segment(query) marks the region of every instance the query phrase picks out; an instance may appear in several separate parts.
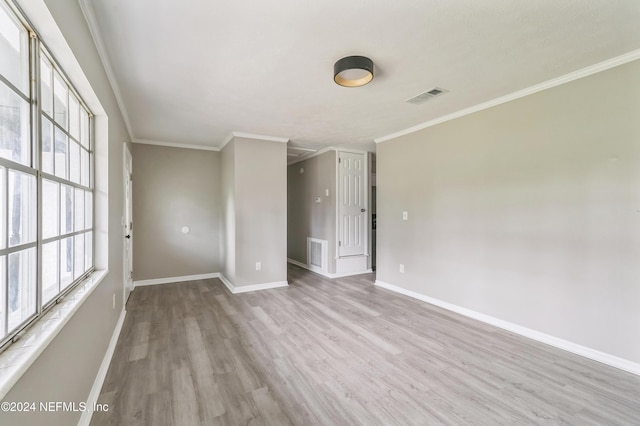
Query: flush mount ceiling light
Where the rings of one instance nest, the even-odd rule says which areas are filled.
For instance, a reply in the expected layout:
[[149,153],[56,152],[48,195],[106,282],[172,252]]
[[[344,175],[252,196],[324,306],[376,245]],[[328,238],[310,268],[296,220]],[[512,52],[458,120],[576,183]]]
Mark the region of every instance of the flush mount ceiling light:
[[338,85],[346,87],[357,87],[365,85],[373,79],[373,63],[371,59],[361,56],[350,56],[338,60],[334,65],[334,80]]

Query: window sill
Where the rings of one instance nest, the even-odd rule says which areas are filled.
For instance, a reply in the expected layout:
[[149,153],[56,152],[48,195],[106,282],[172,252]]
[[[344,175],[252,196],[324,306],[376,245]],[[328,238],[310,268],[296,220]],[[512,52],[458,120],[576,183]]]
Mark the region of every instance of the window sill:
[[4,398],[21,377],[53,340],[83,303],[107,275],[108,270],[100,270],[94,272],[71,292],[59,303],[27,329],[23,336],[4,352],[0,354],[0,401]]

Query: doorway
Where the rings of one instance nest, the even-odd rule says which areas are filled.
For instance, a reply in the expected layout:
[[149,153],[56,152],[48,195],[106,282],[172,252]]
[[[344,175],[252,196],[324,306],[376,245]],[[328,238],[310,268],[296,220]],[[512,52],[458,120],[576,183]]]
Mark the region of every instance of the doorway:
[[123,152],[123,170],[124,192],[124,215],[123,219],[124,231],[123,268],[124,274],[124,296],[123,306],[125,306],[130,294],[133,289],[133,268],[132,257],[133,235],[132,208],[132,157],[128,146],[125,141]]

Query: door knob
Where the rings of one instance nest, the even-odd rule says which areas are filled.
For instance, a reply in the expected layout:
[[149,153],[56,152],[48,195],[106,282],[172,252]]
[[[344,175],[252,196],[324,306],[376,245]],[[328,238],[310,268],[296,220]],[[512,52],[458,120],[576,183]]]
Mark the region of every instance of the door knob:
[[361,212],[365,212],[367,210],[363,208],[362,207]]
[[126,239],[130,239],[131,237],[131,235],[126,235],[125,237]]

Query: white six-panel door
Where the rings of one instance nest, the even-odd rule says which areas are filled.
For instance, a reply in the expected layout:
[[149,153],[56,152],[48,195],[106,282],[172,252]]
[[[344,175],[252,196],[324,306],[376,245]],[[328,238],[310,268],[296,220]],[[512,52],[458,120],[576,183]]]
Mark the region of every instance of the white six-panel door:
[[365,255],[367,224],[366,217],[365,154],[361,154],[345,152],[339,152],[338,195],[338,220],[339,248],[338,253],[340,257],[361,255]]

